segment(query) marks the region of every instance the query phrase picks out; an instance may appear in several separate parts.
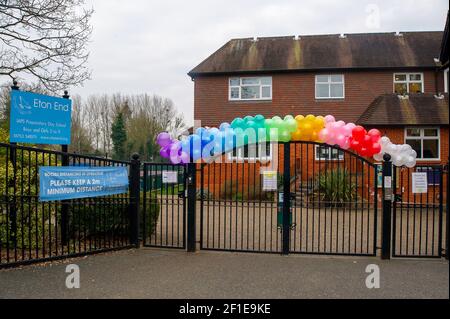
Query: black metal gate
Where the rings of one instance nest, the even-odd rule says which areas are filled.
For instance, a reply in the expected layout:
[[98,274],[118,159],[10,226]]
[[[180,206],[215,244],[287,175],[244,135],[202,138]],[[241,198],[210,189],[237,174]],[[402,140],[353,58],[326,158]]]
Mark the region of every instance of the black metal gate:
[[291,224],[290,253],[348,255],[365,255],[372,256],[376,255],[378,211],[378,187],[377,166],[355,154],[341,149],[310,142],[291,142],[290,146],[291,162],[291,191],[293,195],[291,209],[292,219]]
[[150,163],[144,163],[141,178],[142,198],[141,202],[142,216],[141,227],[144,246],[153,247],[175,248],[184,249],[186,240],[186,166],[181,165]]
[[[236,157],[232,162],[229,158],[221,159],[225,162],[200,165],[199,195],[200,199],[200,249],[250,252],[330,254],[345,255],[368,255],[372,256],[376,254],[378,189],[377,166],[354,154],[338,148],[310,142],[291,142],[289,143],[272,144],[270,157],[261,160],[240,158],[237,154],[248,153],[248,150],[236,150],[227,155]],[[264,191],[263,170],[277,173],[277,189],[273,191]],[[284,212],[287,206],[290,220],[285,222]],[[289,234],[284,234],[282,229],[287,229]]]
[[[446,190],[448,181],[443,167],[439,165],[419,165],[410,169],[405,167],[394,170],[393,179],[394,200],[393,209],[393,242],[392,253],[393,257],[433,257],[440,258],[443,254],[445,245],[444,226],[446,223],[447,213],[444,209],[444,205],[448,205],[448,202]],[[427,177],[427,193],[414,193],[413,189],[412,174],[417,172],[426,173]]]

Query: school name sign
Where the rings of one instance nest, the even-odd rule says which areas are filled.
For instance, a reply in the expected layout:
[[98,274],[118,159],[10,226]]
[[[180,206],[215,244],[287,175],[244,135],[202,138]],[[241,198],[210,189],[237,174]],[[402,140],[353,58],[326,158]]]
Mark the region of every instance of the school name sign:
[[17,142],[37,144],[46,144],[69,145],[71,136],[71,122],[72,100],[16,90],[12,90],[10,95],[11,99],[10,126],[10,142]]
[[39,168],[40,184],[40,193],[39,197],[40,201],[50,201],[72,199],[113,195],[128,192],[129,181],[128,180],[128,172],[126,167],[52,167],[44,166]]

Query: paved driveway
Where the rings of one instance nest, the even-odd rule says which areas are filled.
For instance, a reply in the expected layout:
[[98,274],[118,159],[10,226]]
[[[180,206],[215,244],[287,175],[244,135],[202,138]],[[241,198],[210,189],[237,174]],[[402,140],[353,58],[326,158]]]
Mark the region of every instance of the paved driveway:
[[[285,256],[266,254],[250,254],[201,252],[190,254],[180,251],[171,251],[148,249],[143,248],[99,255],[50,264],[32,266],[0,271],[0,298],[449,298],[449,266],[446,260],[400,260],[382,261],[378,258],[294,256]],[[81,288],[69,290],[65,286],[66,273],[65,268],[70,262],[79,265],[81,274]],[[368,264],[378,264],[381,272],[381,289],[368,289],[365,285],[365,269]]]

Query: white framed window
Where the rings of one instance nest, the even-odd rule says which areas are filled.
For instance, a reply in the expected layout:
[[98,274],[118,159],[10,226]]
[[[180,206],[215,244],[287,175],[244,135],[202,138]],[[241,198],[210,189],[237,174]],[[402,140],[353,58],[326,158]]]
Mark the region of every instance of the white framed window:
[[417,153],[417,160],[440,160],[440,129],[435,127],[410,127],[405,129],[405,144],[409,144]]
[[331,160],[343,160],[344,158],[344,152],[340,150],[330,147],[325,146],[315,145],[315,160],[317,161],[322,160],[326,161]]
[[394,93],[402,95],[409,93],[424,93],[424,77],[423,73],[394,73]]
[[448,80],[449,80],[448,76],[449,68],[448,68],[444,70],[444,92],[447,93],[448,93]]
[[272,77],[234,77],[229,79],[229,101],[255,100],[272,100]]
[[228,154],[228,159],[232,161],[255,161],[253,162],[260,161],[269,161],[272,159],[273,147],[271,143],[262,143],[258,144],[246,145],[242,147],[234,149],[233,151]]
[[345,99],[345,83],[343,74],[335,74],[333,75],[315,75],[315,99]]

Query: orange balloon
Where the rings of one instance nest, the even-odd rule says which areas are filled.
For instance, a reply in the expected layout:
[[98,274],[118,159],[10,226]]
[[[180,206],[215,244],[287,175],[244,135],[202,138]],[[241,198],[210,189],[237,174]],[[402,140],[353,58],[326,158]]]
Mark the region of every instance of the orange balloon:
[[296,131],[292,133],[291,136],[291,140],[296,141],[300,141],[301,139],[301,135],[299,131]]

